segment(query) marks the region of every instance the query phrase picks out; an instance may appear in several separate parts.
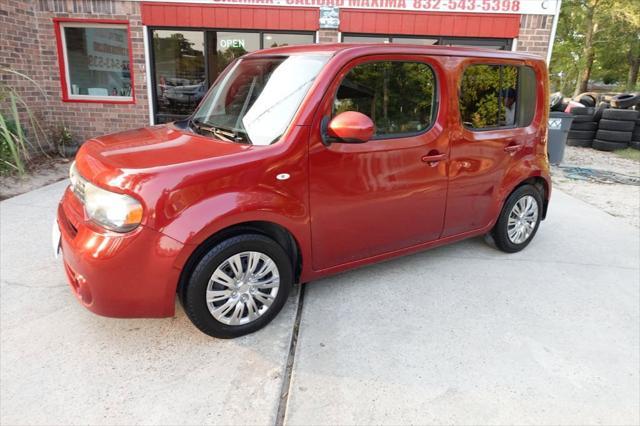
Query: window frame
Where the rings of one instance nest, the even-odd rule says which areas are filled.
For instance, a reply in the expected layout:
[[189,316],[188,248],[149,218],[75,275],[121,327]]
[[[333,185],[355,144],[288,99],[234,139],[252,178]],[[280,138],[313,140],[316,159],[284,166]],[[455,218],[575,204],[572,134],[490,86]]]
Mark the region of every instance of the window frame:
[[[419,131],[408,133],[398,133],[379,135],[374,135],[371,139],[371,141],[394,139],[401,139],[415,137],[422,135],[430,131],[434,126],[437,121],[440,104],[439,98],[440,92],[440,84],[436,71],[432,65],[426,62],[415,59],[398,59],[394,58],[384,59],[380,59],[364,60],[354,65],[348,65],[344,71],[343,77],[339,81],[331,98],[331,109],[336,99],[342,82],[353,69],[359,66],[373,63],[386,62],[399,62],[420,64],[429,68],[433,76],[434,82],[434,86],[432,108],[432,118],[429,126]],[[328,116],[332,119],[335,117],[332,113]]]
[[[56,40],[58,61],[60,73],[60,79],[63,102],[78,103],[124,104],[136,104],[135,87],[135,78],[132,45],[130,25],[129,20],[94,19],[72,18],[53,18]],[[131,78],[131,96],[108,96],[76,95],[72,94],[71,90],[66,41],[64,28],[68,27],[75,28],[118,28],[126,30],[127,43],[129,56],[129,70]]]
[[[505,66],[511,66],[518,69],[518,74],[516,92],[519,92],[520,74],[520,68],[527,65],[523,63],[508,63],[486,62],[479,62],[471,61],[464,66],[460,72],[457,87],[457,108],[459,119],[459,123],[463,129],[473,132],[478,132],[502,130],[510,130],[528,127],[531,123],[526,126],[519,126],[517,122],[509,126],[494,126],[478,128],[470,127],[463,122],[460,106],[460,99],[462,92],[462,83],[464,75],[467,69],[473,66],[483,65],[488,66],[496,66],[501,68]],[[516,104],[516,109],[514,113],[515,121],[517,121],[520,106],[518,101]],[[501,86],[498,98],[498,103],[500,104],[502,97],[500,93],[503,90]]]

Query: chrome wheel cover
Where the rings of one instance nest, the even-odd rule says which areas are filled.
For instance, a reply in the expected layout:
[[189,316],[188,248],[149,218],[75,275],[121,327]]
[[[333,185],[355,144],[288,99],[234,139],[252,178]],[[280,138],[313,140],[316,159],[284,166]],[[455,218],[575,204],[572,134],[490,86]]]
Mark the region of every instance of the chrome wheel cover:
[[278,292],[280,281],[279,271],[274,261],[264,253],[251,251],[236,254],[228,258],[219,265],[212,275],[207,286],[206,295],[207,306],[212,316],[221,323],[234,326],[247,324],[256,320],[267,312],[274,301]]
[[534,197],[530,195],[526,195],[517,201],[509,214],[507,226],[507,232],[509,240],[515,244],[521,244],[528,240],[532,235],[537,223],[539,212],[538,204]]

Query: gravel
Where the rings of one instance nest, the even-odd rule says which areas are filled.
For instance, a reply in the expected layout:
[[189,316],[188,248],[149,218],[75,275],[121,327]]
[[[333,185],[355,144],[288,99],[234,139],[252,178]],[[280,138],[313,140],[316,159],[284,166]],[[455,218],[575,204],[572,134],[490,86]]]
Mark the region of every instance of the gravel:
[[[617,184],[611,184],[571,179],[566,177],[560,168],[552,166],[552,177],[554,188],[560,189],[614,216],[619,217],[636,227],[640,228],[640,186]],[[640,177],[640,162],[620,157],[613,153],[597,151],[593,149],[567,146],[562,166],[574,166],[619,173],[636,177]]]

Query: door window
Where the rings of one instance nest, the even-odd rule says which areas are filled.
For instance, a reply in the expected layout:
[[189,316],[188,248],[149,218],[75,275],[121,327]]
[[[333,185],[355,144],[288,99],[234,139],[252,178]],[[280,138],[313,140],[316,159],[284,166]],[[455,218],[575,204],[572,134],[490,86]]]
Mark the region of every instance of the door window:
[[465,126],[472,129],[480,129],[502,127],[511,127],[515,125],[517,102],[517,88],[518,68],[513,66],[487,65],[472,65],[465,69],[462,79],[460,94],[460,113]]
[[434,73],[430,66],[417,62],[382,61],[360,64],[351,69],[342,81],[337,91],[333,107],[333,115],[348,111],[358,111],[370,117],[376,126],[374,137],[381,138],[414,134],[424,131],[430,127],[435,117],[436,86]]
[[465,127],[476,130],[506,127],[524,127],[531,123],[535,111],[536,101],[536,89],[535,73],[532,68],[524,66],[520,67],[503,65],[471,65],[465,69],[462,79],[459,100],[461,117]]

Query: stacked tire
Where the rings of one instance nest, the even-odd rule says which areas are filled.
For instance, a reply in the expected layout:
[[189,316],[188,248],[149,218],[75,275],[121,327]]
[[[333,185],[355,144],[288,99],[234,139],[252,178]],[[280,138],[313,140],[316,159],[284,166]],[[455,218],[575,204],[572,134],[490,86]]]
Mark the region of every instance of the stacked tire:
[[636,150],[640,150],[640,118],[638,118],[635,123],[635,125],[634,130],[632,134],[632,138],[630,143],[630,147],[636,149]]
[[593,148],[602,151],[612,151],[627,148],[630,144],[638,119],[638,111],[627,109],[605,109],[602,114],[602,118],[598,124],[598,129],[592,144]]
[[598,128],[597,113],[600,111],[593,107],[575,107],[571,109],[571,113],[574,117],[567,138],[566,144],[570,146],[591,147]]

